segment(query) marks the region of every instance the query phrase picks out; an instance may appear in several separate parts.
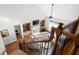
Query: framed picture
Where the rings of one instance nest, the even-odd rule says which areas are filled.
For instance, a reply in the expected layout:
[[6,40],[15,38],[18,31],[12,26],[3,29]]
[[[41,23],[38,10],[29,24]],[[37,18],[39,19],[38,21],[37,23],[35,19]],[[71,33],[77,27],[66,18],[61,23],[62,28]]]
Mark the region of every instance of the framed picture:
[[6,30],[2,30],[1,33],[2,37],[5,38],[3,37],[8,37],[9,35],[9,33],[7,29]]

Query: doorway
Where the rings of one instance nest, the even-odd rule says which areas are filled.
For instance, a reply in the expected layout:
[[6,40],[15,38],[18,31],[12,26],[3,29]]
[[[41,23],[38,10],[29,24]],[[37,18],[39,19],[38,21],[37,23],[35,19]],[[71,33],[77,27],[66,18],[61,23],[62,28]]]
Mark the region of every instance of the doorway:
[[17,40],[21,39],[22,37],[21,33],[21,29],[20,25],[16,25],[14,26],[15,28],[15,32]]

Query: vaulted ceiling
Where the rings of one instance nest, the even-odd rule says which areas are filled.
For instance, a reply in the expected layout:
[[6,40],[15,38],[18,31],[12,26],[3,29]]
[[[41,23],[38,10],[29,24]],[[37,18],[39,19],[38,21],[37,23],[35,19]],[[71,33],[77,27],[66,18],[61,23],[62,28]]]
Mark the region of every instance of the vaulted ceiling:
[[[3,5],[0,5],[0,17],[5,17],[13,21],[18,23],[18,22],[27,22],[32,20],[37,19],[41,17],[46,17],[46,16],[50,16],[50,11],[51,11],[50,9],[51,9],[50,5],[47,5],[47,4],[42,4],[41,6],[40,4],[29,4],[29,5],[28,4],[3,4]],[[48,8],[49,8],[49,9]],[[47,9],[48,9],[48,10]]]
[[[31,21],[35,19],[40,19],[38,18],[46,17],[50,16],[51,12],[51,9],[52,5],[50,4],[0,4],[0,17],[4,17],[10,19],[11,22],[13,22],[13,24],[25,23]],[[59,19],[71,20],[78,16],[79,16],[79,4],[54,4],[52,15],[53,16]]]

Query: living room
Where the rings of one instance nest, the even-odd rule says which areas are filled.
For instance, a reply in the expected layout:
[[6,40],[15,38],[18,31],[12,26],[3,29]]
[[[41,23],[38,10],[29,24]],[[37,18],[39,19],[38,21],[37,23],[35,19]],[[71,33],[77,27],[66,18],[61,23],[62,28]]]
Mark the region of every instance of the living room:
[[[12,43],[16,42],[17,41],[21,41],[19,40],[27,38],[26,41],[29,41],[29,37],[32,36],[33,38],[33,36],[35,37],[40,35],[36,35],[40,33],[40,32],[44,32],[41,34],[44,34],[42,35],[46,37],[44,39],[48,37],[48,38],[50,37],[51,29],[52,25],[53,27],[57,27],[60,22],[64,23],[64,25],[68,24],[77,19],[78,19],[79,15],[79,5],[77,4],[10,4],[12,5],[7,4],[4,4],[0,5],[0,39],[2,43],[0,43],[0,45],[3,47],[0,47],[1,50],[0,51],[1,54],[5,53],[4,52],[5,50],[7,55],[10,48],[7,48],[5,47]],[[79,30],[77,30],[77,34],[79,34]],[[11,53],[15,52],[14,51],[13,49]],[[15,49],[16,49],[17,45],[16,47],[12,47]],[[7,49],[9,50],[7,52],[6,48]],[[51,15],[52,17],[52,18],[50,17]],[[4,36],[1,35],[4,34]],[[52,23],[53,21],[53,25]]]

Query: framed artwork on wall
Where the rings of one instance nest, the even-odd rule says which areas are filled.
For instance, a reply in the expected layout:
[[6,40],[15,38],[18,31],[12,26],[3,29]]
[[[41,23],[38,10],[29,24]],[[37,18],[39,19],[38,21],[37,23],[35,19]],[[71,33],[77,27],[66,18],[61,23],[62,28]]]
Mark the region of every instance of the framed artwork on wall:
[[1,33],[2,37],[4,38],[9,36],[9,33],[7,29],[6,30],[2,30]]

